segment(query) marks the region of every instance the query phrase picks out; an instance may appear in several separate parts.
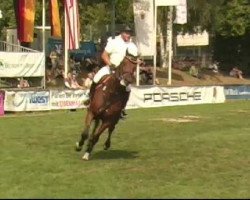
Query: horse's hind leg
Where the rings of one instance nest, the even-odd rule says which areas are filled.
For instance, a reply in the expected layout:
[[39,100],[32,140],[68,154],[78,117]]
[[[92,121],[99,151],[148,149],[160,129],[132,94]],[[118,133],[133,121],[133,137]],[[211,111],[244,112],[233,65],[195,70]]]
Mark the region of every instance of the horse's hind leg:
[[94,146],[98,141],[100,136],[105,130],[109,125],[110,124],[104,123],[103,122],[97,131],[97,133],[92,132],[94,133],[92,134],[91,134],[90,138],[89,138],[86,151],[83,157],[81,157],[85,160],[89,160],[89,156],[92,151]]
[[76,142],[76,146],[75,150],[77,151],[81,151],[85,141],[89,136],[89,131],[91,123],[93,119],[93,115],[92,113],[88,111],[87,114],[85,122],[85,127],[82,133],[81,132],[81,137],[79,141],[80,142]]
[[105,142],[104,146],[104,150],[108,150],[110,148],[111,144],[111,137],[113,130],[114,132],[115,127],[114,124],[113,126],[109,127],[108,133],[108,137],[106,141]]

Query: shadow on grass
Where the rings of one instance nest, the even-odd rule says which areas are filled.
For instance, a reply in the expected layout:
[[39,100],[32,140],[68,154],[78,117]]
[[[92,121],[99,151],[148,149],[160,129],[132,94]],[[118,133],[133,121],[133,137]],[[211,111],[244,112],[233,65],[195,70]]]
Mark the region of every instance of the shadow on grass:
[[97,152],[93,154],[93,159],[98,159],[96,160],[101,159],[134,159],[138,157],[138,152],[134,151],[118,150],[106,150],[108,151],[103,150],[98,152]]

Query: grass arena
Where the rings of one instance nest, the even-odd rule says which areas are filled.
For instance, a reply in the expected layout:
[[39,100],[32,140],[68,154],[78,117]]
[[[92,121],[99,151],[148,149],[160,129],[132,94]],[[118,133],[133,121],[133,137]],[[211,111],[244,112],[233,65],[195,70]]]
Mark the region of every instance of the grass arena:
[[85,109],[78,109],[75,113],[68,110],[8,114],[0,120],[0,130],[1,134],[0,145],[0,198],[7,198],[153,198],[249,198],[250,178],[250,128],[249,124],[250,112],[250,101],[241,100],[222,104],[210,104],[166,107],[128,110],[128,118],[119,122],[112,137],[110,150],[104,152],[103,145],[107,137],[106,130],[95,147],[90,161],[81,160],[84,151],[78,152],[74,151],[75,145],[83,128],[86,111]]

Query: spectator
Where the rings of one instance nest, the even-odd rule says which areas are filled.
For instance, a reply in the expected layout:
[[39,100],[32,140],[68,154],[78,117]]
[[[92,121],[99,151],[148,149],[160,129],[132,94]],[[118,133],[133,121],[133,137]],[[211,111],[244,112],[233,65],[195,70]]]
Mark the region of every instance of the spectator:
[[65,86],[71,89],[84,89],[84,87],[79,84],[76,78],[77,74],[76,76],[76,73],[71,73],[69,72],[67,77],[64,77],[64,82]]
[[17,87],[20,88],[25,88],[30,87],[30,86],[27,80],[26,80],[22,78],[18,78],[19,83],[18,83]]
[[234,67],[230,72],[230,76],[241,79],[243,79],[243,75],[242,77],[243,73],[242,71],[237,68],[239,67]]
[[58,64],[58,54],[55,48],[51,51],[50,56],[52,67],[52,71],[53,71],[57,68]]
[[144,66],[145,64],[142,66],[140,66],[140,76],[143,83],[148,84],[153,84],[153,73],[151,69],[153,67],[147,66],[149,65]]
[[189,74],[192,76],[200,79],[201,77],[198,69],[195,65],[191,65],[191,66],[189,70]]
[[75,64],[75,60],[73,54],[72,56],[71,54],[68,62],[69,68],[70,70],[74,70]]
[[88,89],[89,89],[93,81],[93,78],[95,74],[94,72],[90,72],[89,74],[88,72],[88,75],[86,79],[84,81],[84,86]]
[[219,62],[216,61],[214,62],[213,63],[209,65],[208,69],[212,70],[214,73],[218,73],[218,71],[219,65],[218,67]]

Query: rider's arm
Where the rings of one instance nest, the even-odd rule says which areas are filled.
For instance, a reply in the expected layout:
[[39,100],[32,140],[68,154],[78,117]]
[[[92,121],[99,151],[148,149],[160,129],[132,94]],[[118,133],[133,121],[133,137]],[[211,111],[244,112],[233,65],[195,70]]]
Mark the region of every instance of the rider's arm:
[[108,52],[104,50],[101,56],[102,59],[106,65],[110,66],[113,64],[110,62],[110,58]]

